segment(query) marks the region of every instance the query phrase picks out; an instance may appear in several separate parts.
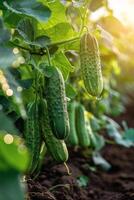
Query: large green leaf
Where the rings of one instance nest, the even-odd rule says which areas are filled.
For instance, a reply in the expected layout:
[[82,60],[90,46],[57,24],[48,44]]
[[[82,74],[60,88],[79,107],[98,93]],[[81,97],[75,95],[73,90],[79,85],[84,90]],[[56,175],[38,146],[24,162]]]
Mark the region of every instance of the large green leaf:
[[40,0],[43,4],[48,6],[52,13],[51,17],[50,18],[47,23],[43,23],[40,28],[44,27],[42,28],[47,29],[52,27],[55,26],[55,25],[60,23],[67,22],[66,13],[66,8],[60,1],[60,0],[53,1],[41,0]]
[[24,145],[22,140],[18,137],[14,135],[15,136],[8,134],[3,134],[2,130],[0,133],[0,158],[3,158],[7,164],[11,169],[15,169],[16,171],[23,172],[27,170],[29,162],[29,154],[25,146]]
[[24,192],[22,188],[22,184],[20,182],[20,175],[15,171],[10,170],[7,172],[1,172],[0,170],[0,200],[24,200]]
[[55,42],[64,41],[68,39],[73,38],[77,35],[76,34],[73,29],[71,25],[68,23],[60,23],[56,25],[49,29],[47,29],[45,30],[45,34],[49,36],[53,42]]
[[13,0],[15,1],[11,0],[11,1],[8,0],[3,2],[3,6],[1,4],[0,8],[2,7],[3,9],[3,7],[9,10],[10,11],[19,15],[24,15],[32,17],[40,21],[47,21],[49,18],[51,14],[51,13],[50,9],[46,6],[40,3],[35,0],[25,1],[27,0]]

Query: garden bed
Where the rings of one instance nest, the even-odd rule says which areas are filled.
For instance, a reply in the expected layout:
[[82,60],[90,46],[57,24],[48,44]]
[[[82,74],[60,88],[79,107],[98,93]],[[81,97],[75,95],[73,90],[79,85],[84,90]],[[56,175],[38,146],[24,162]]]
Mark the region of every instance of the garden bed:
[[[118,145],[114,145],[106,145],[102,153],[103,156],[112,166],[111,170],[108,172],[103,171],[99,169],[93,172],[90,168],[92,164],[91,159],[83,157],[81,152],[71,151],[69,160],[67,163],[69,168],[72,174],[69,176],[66,169],[63,165],[54,165],[49,158],[45,163],[38,178],[34,180],[30,179],[28,181],[29,195],[32,200],[67,200],[129,200],[133,200],[134,198],[134,148],[125,148]],[[116,121],[120,122],[125,119],[129,125],[134,127],[133,121],[133,117],[134,111],[132,106],[129,106],[126,112],[116,119]],[[87,186],[80,187],[80,182],[79,184],[80,177],[87,177]]]

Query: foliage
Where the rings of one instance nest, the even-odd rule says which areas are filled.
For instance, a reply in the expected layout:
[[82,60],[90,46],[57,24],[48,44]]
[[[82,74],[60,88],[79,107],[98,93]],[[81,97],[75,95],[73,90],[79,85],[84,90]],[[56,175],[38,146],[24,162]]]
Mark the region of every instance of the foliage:
[[[38,101],[46,96],[46,88],[45,81],[52,76],[53,70],[50,66],[56,67],[62,74],[66,94],[65,103],[72,103],[75,101],[81,104],[85,109],[84,113],[86,130],[89,134],[91,145],[86,149],[89,155],[91,152],[94,163],[107,171],[110,167],[109,163],[102,158],[100,151],[108,141],[104,137],[100,132],[105,129],[112,140],[118,144],[129,147],[134,145],[133,129],[126,128],[121,132],[119,127],[109,116],[113,117],[118,115],[124,111],[124,106],[122,102],[122,97],[119,91],[122,91],[122,83],[128,94],[132,92],[133,77],[131,72],[133,64],[133,57],[134,47],[128,48],[133,41],[133,30],[129,33],[125,27],[113,15],[108,6],[107,0],[62,1],[58,0],[54,1],[39,0],[41,1],[32,0],[30,1],[22,0],[18,1],[8,0],[4,1],[0,0],[0,95],[0,161],[0,186],[0,199],[6,200],[11,199],[17,200],[24,199],[24,192],[20,184],[20,177],[22,181],[22,173],[26,172],[30,164],[29,154],[23,144],[23,140],[19,138],[24,137],[25,128],[24,128],[27,118],[27,110],[29,103]],[[89,31],[97,40],[99,45],[104,87],[100,97],[95,98],[88,94],[85,89],[81,75],[80,56],[79,56],[81,36]],[[107,12],[107,16],[102,17],[95,21],[92,21],[91,14],[104,6]],[[88,182],[87,177],[78,177],[79,186],[85,186]],[[40,160],[34,175],[38,175],[37,174],[41,164]],[[40,149],[40,152],[43,158],[46,151]],[[57,96],[56,84],[53,89]],[[7,196],[12,193],[12,196]],[[66,142],[69,146],[67,139]]]

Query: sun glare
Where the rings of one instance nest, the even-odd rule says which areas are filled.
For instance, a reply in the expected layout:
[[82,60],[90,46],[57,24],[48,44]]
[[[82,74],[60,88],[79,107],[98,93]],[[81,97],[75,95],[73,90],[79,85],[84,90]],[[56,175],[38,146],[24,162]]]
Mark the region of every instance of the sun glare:
[[114,15],[120,20],[121,20],[123,24],[131,26],[134,26],[134,0],[108,0],[110,8],[114,11]]

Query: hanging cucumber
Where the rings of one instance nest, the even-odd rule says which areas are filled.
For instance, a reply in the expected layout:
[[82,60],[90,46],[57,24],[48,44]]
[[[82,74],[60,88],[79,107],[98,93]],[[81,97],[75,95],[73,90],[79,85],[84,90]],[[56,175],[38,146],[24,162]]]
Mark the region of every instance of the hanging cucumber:
[[100,55],[99,50],[98,43],[95,37],[88,33],[86,33],[82,36],[80,44],[80,58],[81,66],[82,76],[84,83],[86,89],[89,94],[93,96],[97,96],[98,97],[102,93],[103,87],[103,80],[101,68]]
[[65,87],[64,80],[62,74],[59,69],[55,68],[57,67],[51,67],[53,68],[53,72],[51,76],[52,77],[46,77],[46,97],[48,108],[48,112],[53,133],[57,139],[65,139],[68,135],[70,131],[69,121],[67,109],[67,103],[65,91]]
[[37,166],[39,161],[40,152],[41,146],[41,137],[39,124],[38,117],[39,119],[38,112],[38,106],[36,102],[33,102],[32,104],[31,102],[28,108],[26,124],[25,129],[24,135],[27,147],[28,147],[31,153],[31,164],[29,169],[30,173],[33,173]]
[[42,132],[42,136],[46,145],[47,148],[53,159],[57,161],[59,163],[63,163],[67,161],[68,157],[68,151],[65,142],[62,140],[58,140],[53,134],[50,126],[50,122],[48,114],[47,104],[45,100],[40,100],[39,110],[40,116],[40,124]]

